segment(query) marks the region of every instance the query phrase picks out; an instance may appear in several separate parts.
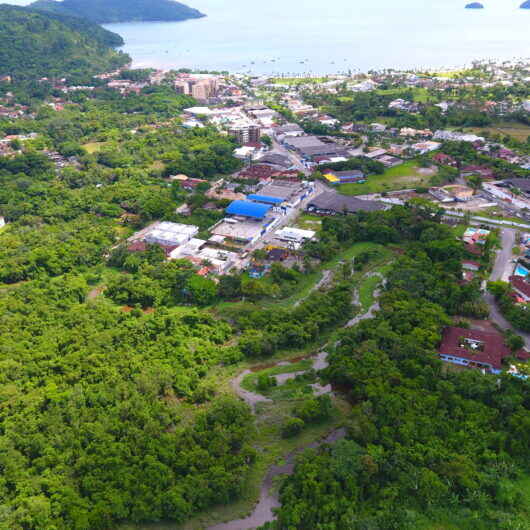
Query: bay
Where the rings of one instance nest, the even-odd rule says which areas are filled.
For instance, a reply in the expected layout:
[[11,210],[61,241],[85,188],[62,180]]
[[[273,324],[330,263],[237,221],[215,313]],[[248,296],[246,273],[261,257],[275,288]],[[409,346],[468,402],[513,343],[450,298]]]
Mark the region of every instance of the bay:
[[263,74],[298,73],[323,74],[386,68],[461,67],[476,59],[510,59],[530,56],[530,10],[518,9],[520,0],[485,0],[485,10],[465,10],[463,0],[441,0],[437,2],[421,0],[303,0],[270,0],[259,2],[239,0],[195,0],[189,4],[207,14],[206,18],[181,22],[140,22],[104,25],[123,36],[126,43],[122,49],[131,55],[134,67],[187,68]]

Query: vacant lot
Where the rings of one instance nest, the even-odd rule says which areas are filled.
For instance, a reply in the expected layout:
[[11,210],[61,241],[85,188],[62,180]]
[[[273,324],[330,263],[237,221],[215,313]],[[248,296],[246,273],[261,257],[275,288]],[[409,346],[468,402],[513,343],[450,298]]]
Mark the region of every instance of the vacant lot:
[[369,176],[367,182],[358,184],[345,184],[339,187],[339,192],[348,195],[362,195],[413,188],[424,187],[429,187],[431,177],[435,174],[436,170],[427,168],[420,168],[415,161],[410,161],[396,167],[388,169],[381,175]]
[[89,154],[93,154],[98,152],[102,150],[101,149],[107,145],[108,145],[108,142],[92,142],[85,144],[82,146]]
[[502,136],[510,136],[519,141],[526,142],[528,137],[530,136],[530,126],[525,125],[517,122],[503,122],[494,126],[483,128],[474,128],[468,129],[475,134],[481,135],[485,132],[492,134],[499,134]]

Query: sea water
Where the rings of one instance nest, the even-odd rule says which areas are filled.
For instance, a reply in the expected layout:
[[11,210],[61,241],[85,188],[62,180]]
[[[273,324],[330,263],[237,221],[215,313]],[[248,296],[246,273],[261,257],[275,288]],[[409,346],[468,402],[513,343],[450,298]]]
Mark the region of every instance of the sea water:
[[264,1],[234,0],[188,0],[188,4],[204,12],[208,17],[181,22],[142,22],[111,24],[104,26],[124,36],[126,43],[123,49],[132,56],[135,67],[187,68],[273,74],[305,73],[318,74],[389,68],[461,67],[476,59],[510,59],[530,56],[530,10],[518,9],[521,0],[484,0],[485,10],[464,10],[465,0],[270,0]]

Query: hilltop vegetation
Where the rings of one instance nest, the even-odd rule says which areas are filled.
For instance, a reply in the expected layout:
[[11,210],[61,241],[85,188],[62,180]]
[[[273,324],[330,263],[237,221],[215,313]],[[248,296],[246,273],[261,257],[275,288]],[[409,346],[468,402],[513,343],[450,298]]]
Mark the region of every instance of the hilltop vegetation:
[[86,75],[114,69],[129,62],[128,56],[111,48],[123,43],[121,37],[88,21],[65,16],[44,13],[13,6],[1,5],[0,10],[0,75],[10,75],[16,79],[29,79],[44,76]]
[[105,23],[135,21],[178,21],[204,17],[202,13],[181,3],[170,0],[66,0],[59,2],[52,0],[38,0],[30,5],[34,8],[60,14],[82,17],[98,23]]

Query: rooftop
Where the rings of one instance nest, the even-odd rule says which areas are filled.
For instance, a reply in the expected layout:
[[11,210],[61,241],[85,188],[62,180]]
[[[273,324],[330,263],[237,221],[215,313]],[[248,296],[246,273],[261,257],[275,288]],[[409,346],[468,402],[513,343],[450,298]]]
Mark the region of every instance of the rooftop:
[[240,200],[237,200],[232,202],[229,206],[226,211],[228,214],[233,215],[253,218],[258,219],[264,219],[271,207],[270,205],[261,204],[253,202]]
[[446,327],[443,332],[442,342],[439,349],[439,353],[443,355],[450,355],[469,360],[491,365],[495,369],[500,370],[502,367],[502,360],[511,354],[509,349],[504,343],[504,338],[500,333],[486,332],[456,327]]
[[353,213],[360,211],[377,211],[387,208],[382,204],[375,201],[362,200],[352,196],[341,195],[333,192],[324,192],[311,200],[308,205],[309,210],[312,207],[321,210],[328,210],[340,213],[342,212]]

